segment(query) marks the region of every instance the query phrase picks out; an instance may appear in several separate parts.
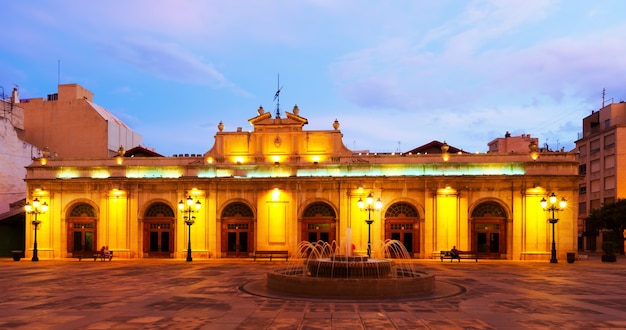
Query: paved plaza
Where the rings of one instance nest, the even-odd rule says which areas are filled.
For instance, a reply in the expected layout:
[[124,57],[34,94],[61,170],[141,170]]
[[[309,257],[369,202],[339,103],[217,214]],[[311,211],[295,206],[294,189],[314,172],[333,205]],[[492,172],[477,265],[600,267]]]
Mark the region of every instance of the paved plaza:
[[222,259],[185,261],[181,260],[129,260],[115,259],[111,262],[69,259],[60,261],[40,261],[0,259],[0,329],[304,329],[619,329],[626,329],[626,258],[619,256],[617,263],[602,263],[599,256],[590,256],[588,260],[579,260],[572,264],[560,259],[558,265],[545,262],[493,261],[486,260],[454,262],[434,260],[414,260],[420,269],[437,276],[437,289],[431,294],[409,298],[377,300],[366,299],[354,300],[291,298],[265,290],[263,283],[267,271],[287,265],[284,260],[262,261]]

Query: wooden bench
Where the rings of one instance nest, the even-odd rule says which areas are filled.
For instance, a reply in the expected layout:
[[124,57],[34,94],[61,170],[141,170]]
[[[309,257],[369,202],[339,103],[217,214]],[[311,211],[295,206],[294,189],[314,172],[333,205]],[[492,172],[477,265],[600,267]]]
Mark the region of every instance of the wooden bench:
[[443,262],[444,259],[450,259],[452,263],[453,259],[458,259],[459,263],[462,259],[474,259],[477,263],[478,259],[477,255],[475,252],[467,251],[458,251],[458,258],[457,256],[453,256],[449,251],[442,250],[441,252],[440,250],[440,260]]
[[278,250],[262,250],[258,251],[255,251],[253,257],[255,262],[257,258],[267,258],[271,261],[273,257],[277,257],[282,258],[283,256],[287,262],[288,260],[288,251]]
[[81,261],[83,257],[84,258],[93,258],[94,261],[101,259],[101,261],[105,261],[106,260],[111,261],[113,257],[113,251],[109,251],[109,252],[108,256],[106,256],[97,251],[89,251],[91,252],[87,252],[79,253],[77,256],[79,261]]

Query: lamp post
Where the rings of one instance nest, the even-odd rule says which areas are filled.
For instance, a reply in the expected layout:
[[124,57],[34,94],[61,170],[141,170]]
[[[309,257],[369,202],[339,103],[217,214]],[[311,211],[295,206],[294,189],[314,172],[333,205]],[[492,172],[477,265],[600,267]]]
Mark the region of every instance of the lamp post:
[[38,225],[42,222],[37,219],[38,214],[42,214],[48,211],[48,206],[46,202],[40,203],[37,197],[32,202],[32,206],[29,202],[25,206],[25,211],[30,214],[34,214],[34,220],[31,222],[34,227],[34,237],[33,252],[32,261],[39,261],[38,255],[37,244],[37,231]]
[[191,237],[191,225],[193,225],[195,221],[195,216],[192,216],[192,213],[199,211],[201,207],[201,204],[199,200],[195,202],[195,210],[193,206],[194,204],[192,197],[188,196],[186,200],[186,205],[181,199],[178,205],[179,209],[183,212],[184,216],[184,221],[188,226],[188,247],[186,262],[192,262]]
[[567,202],[565,198],[561,198],[561,199],[557,204],[557,198],[556,193],[552,192],[547,201],[544,196],[540,202],[542,208],[547,212],[551,212],[551,217],[548,222],[552,225],[552,235],[551,256],[550,263],[559,263],[556,256],[555,233],[555,225],[559,219],[555,218],[555,212],[561,211],[567,206]]
[[362,210],[368,212],[368,217],[365,221],[368,226],[368,244],[367,253],[368,257],[371,257],[371,224],[374,222],[371,218],[371,212],[379,210],[382,208],[382,202],[380,198],[374,203],[371,191],[366,198],[365,202],[359,197],[358,203],[358,207]]

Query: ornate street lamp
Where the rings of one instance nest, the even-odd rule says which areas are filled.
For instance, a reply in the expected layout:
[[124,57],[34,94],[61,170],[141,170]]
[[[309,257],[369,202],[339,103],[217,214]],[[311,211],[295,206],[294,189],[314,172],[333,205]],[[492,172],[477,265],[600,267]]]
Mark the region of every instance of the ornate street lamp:
[[186,205],[181,199],[178,205],[179,209],[183,212],[184,216],[184,220],[188,227],[188,248],[186,262],[192,262],[191,237],[191,225],[193,225],[195,221],[195,216],[192,216],[192,213],[199,211],[201,207],[201,204],[199,200],[195,202],[195,208],[193,207],[194,203],[192,198],[189,195],[186,200]]
[[360,209],[368,212],[368,217],[365,221],[368,226],[368,244],[367,253],[368,257],[371,257],[371,224],[374,222],[371,218],[371,212],[379,210],[382,208],[382,202],[380,198],[374,203],[373,200],[373,196],[371,192],[366,198],[365,203],[360,197],[357,204]]
[[565,198],[562,198],[557,204],[557,198],[556,193],[552,192],[547,201],[544,196],[540,202],[541,206],[546,212],[551,212],[551,217],[548,222],[552,224],[552,237],[551,256],[550,263],[559,263],[556,256],[555,233],[555,225],[559,219],[555,218],[555,212],[564,210],[567,205],[567,202]]
[[34,227],[34,240],[32,261],[39,261],[38,255],[37,244],[37,231],[38,225],[42,222],[37,219],[38,214],[42,214],[48,211],[48,206],[46,202],[41,203],[36,197],[32,202],[32,206],[30,203],[26,203],[25,207],[25,211],[30,214],[34,214],[34,220],[31,222]]

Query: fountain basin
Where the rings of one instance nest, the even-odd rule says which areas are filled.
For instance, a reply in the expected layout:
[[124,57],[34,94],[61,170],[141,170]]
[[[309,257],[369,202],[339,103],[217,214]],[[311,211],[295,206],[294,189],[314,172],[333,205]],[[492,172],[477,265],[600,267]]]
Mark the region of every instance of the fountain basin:
[[392,270],[393,262],[388,260],[368,260],[368,256],[333,256],[335,257],[324,259],[314,259],[306,261],[306,266],[310,275],[314,277],[337,278],[384,278],[392,276]]
[[267,288],[279,292],[302,296],[339,298],[356,297],[380,298],[409,296],[426,293],[433,291],[435,286],[435,276],[419,272],[409,272],[398,268],[396,276],[384,278],[335,278],[306,276],[303,270],[278,269],[267,273]]

